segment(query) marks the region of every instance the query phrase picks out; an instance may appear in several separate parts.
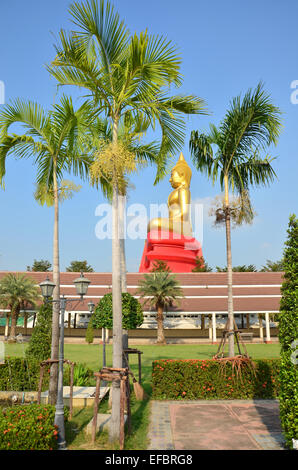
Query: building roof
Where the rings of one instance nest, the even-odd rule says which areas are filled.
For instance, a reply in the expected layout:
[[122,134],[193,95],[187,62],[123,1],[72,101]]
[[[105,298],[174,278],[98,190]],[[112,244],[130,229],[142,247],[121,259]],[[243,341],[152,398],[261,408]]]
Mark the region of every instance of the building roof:
[[[280,289],[283,281],[283,272],[233,272],[233,301],[235,313],[257,312],[278,312],[281,295]],[[185,296],[179,305],[168,310],[172,311],[190,313],[207,313],[211,312],[226,313],[228,309],[227,302],[227,273],[214,273],[180,273],[175,274],[179,281]],[[91,282],[83,302],[79,301],[73,282],[81,274],[70,272],[60,272],[61,294],[73,298],[78,298],[78,302],[67,305],[67,311],[83,312],[88,310],[87,304],[92,300],[96,305],[101,297],[112,290],[112,273],[86,273],[85,275]],[[144,275],[140,273],[127,273],[127,291],[136,296],[138,284]],[[48,277],[52,281],[52,272],[26,272],[17,272],[23,274],[35,280],[38,285]],[[0,279],[6,275],[10,271],[0,271]],[[144,308],[149,310],[149,306]]]

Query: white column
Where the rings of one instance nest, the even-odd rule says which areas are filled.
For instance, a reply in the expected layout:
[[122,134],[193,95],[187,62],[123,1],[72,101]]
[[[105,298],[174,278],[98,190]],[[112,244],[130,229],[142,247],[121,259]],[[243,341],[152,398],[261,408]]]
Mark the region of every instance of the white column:
[[209,317],[211,317],[210,313],[208,316],[208,320],[209,336],[209,340],[213,341],[212,340],[212,319]]
[[270,325],[269,312],[267,312],[265,313],[266,329],[266,342],[269,343],[271,342],[270,333]]
[[263,341],[264,336],[263,331],[263,325],[262,321],[263,322],[261,314],[258,314],[259,322],[260,339],[261,340]]
[[212,313],[212,329],[213,335],[212,342],[215,343],[216,343],[217,338],[216,337],[216,313]]

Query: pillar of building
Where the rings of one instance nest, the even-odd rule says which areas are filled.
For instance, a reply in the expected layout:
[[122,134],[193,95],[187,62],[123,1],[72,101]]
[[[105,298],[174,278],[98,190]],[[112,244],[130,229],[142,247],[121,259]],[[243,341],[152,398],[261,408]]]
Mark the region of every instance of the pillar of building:
[[216,333],[216,313],[212,313],[212,343],[216,343],[217,342]]
[[262,315],[260,314],[258,314],[259,320],[259,326],[260,340],[263,341],[264,339],[263,328],[263,324]]
[[271,343],[272,341],[271,342],[270,331],[270,323],[269,312],[266,312],[265,314],[266,330],[266,343]]

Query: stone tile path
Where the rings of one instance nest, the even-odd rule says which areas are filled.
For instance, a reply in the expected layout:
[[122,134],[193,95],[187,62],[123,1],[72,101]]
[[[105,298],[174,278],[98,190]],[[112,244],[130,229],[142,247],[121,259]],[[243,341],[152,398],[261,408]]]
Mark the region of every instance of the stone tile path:
[[154,450],[278,450],[284,449],[284,440],[282,435],[279,417],[279,404],[277,400],[240,400],[228,401],[222,400],[202,401],[151,401],[151,415],[149,435],[150,441],[149,449]]

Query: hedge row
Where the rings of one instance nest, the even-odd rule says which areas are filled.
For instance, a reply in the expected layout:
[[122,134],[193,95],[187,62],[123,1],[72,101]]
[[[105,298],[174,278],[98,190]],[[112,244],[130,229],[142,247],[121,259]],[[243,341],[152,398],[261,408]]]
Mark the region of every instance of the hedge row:
[[[33,391],[38,389],[40,369],[39,361],[32,359],[29,360],[24,358],[6,357],[4,364],[0,364],[0,391]],[[48,385],[48,374],[45,374],[43,385],[44,390]]]
[[214,360],[157,360],[153,362],[152,378],[153,386],[153,393],[152,398],[161,400],[204,399],[252,399],[256,398],[263,399],[269,399],[276,398],[279,393],[279,379],[280,359],[273,359],[271,360],[253,360],[254,368],[244,365],[240,374],[235,366],[234,369],[229,361],[225,366],[220,361]]
[[[30,404],[32,405],[13,406],[0,411],[0,450],[53,450],[57,449],[57,441],[58,435],[57,426],[54,425],[55,407],[52,405],[42,405]],[[67,419],[68,411],[65,407],[65,419]]]

